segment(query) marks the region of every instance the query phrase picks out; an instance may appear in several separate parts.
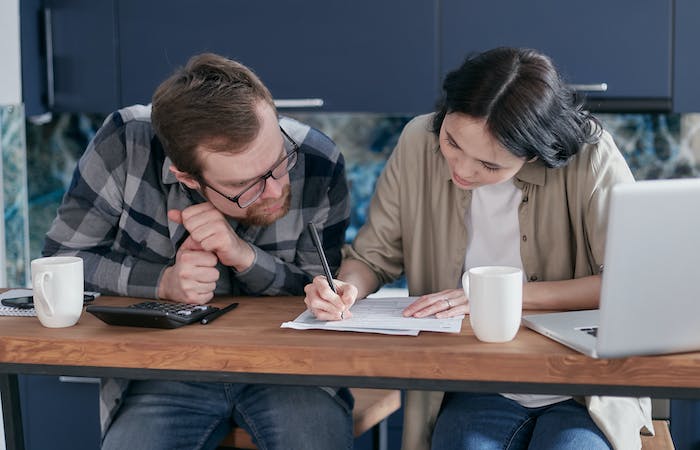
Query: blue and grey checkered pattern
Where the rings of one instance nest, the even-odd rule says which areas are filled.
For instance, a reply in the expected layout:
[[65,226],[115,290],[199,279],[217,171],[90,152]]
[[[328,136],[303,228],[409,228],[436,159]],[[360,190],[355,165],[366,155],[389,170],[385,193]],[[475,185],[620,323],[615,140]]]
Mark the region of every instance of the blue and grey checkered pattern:
[[[182,209],[205,200],[200,194],[181,185],[169,170],[171,164],[151,126],[149,106],[136,105],[117,111],[107,118],[81,158],[70,185],[46,238],[43,255],[76,255],[84,258],[85,288],[108,294],[155,298],[160,277],[165,268],[174,263],[177,249],[186,236],[185,227],[167,220],[168,209]],[[253,266],[242,272],[219,265],[220,276],[215,294],[252,295],[302,295],[304,286],[317,274],[324,273],[306,226],[308,221],[316,223],[333,272],[339,267],[346,228],[349,222],[349,198],[343,156],[330,139],[318,131],[292,119],[281,117],[280,124],[300,146],[299,161],[290,173],[292,199],[289,214],[266,227],[248,227],[229,219],[233,229],[254,248],[256,256]]]

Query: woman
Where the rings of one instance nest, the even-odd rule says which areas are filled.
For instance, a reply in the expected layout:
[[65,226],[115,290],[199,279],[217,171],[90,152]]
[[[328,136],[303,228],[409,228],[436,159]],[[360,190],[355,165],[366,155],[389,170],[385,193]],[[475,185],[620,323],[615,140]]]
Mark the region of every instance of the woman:
[[[506,265],[524,269],[523,308],[528,309],[584,309],[598,306],[606,227],[608,195],[613,184],[634,181],[630,171],[609,134],[603,131],[598,122],[575,103],[573,93],[560,79],[551,61],[543,55],[528,49],[498,48],[467,59],[457,70],[448,74],[443,85],[444,95],[435,114],[416,117],[406,127],[377,184],[368,219],[345,256],[336,280],[337,296],[322,276],[306,287],[305,305],[322,321],[351,317],[350,305],[405,273],[410,295],[421,296],[403,312],[405,316],[422,317],[433,315],[444,317],[469,313],[469,302],[460,286],[460,274],[473,266]],[[639,428],[650,424],[648,399],[573,398],[569,396],[497,394],[446,393],[442,403],[428,400],[423,412],[441,407],[431,439],[435,449],[552,448],[600,449],[640,447]],[[411,434],[414,425],[404,427],[404,448],[426,448],[430,440],[429,430]],[[408,421],[421,414],[409,405],[405,413]],[[611,406],[626,418],[613,417]],[[408,399],[427,400],[414,393]]]

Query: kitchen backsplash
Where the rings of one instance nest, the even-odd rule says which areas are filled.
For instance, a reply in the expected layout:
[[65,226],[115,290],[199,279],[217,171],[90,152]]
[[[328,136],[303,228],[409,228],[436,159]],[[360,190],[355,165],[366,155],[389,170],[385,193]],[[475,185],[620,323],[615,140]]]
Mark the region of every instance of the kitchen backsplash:
[[22,105],[5,105],[0,107],[0,128],[1,178],[3,185],[2,197],[4,206],[4,241],[0,248],[5,253],[1,256],[6,262],[4,283],[8,286],[23,286],[28,278],[29,239],[27,229],[28,217],[27,204],[27,187],[25,129],[24,110]]
[[[5,162],[5,208],[6,228],[14,230],[18,227],[17,223],[28,223],[29,259],[40,255],[44,235],[52,221],[63,194],[71,179],[76,162],[103,121],[104,116],[62,114],[43,124],[26,123],[27,149],[26,169],[28,184],[27,190],[15,184],[8,186],[8,180],[15,180],[23,168]],[[601,114],[597,116],[612,135],[623,153],[637,179],[700,177],[700,114],[674,115],[652,114]],[[311,113],[294,113],[289,115],[316,127],[334,139],[345,155],[353,205],[351,224],[346,237],[350,242],[366,217],[366,212],[375,182],[394,146],[403,127],[412,117],[368,114]],[[8,272],[15,271],[9,281],[21,282],[22,273],[14,268],[23,263],[21,251],[8,248]],[[15,158],[16,151],[3,146],[3,161]],[[17,204],[28,192],[28,209]],[[18,262],[12,260],[15,250]]]

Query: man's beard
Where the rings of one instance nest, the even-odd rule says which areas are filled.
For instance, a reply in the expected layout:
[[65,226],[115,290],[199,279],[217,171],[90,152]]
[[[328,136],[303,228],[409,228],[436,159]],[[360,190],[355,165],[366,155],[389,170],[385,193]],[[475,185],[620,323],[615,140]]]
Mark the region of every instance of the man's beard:
[[289,183],[283,189],[282,195],[283,201],[282,207],[273,213],[269,213],[265,211],[266,207],[279,201],[279,199],[274,199],[258,200],[247,208],[245,217],[236,220],[241,223],[250,226],[265,226],[273,223],[288,213],[291,202],[291,188]]

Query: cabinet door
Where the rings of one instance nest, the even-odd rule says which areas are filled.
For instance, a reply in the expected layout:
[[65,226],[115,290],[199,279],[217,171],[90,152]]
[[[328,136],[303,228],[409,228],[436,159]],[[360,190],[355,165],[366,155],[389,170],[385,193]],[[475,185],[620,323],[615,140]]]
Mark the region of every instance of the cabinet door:
[[373,111],[407,113],[430,111],[436,97],[437,76],[435,65],[435,10],[432,2],[421,0],[386,1],[302,0],[275,1],[227,0],[119,0],[120,74],[124,104],[149,102],[156,85],[193,55],[208,50],[240,61],[254,70],[268,87],[276,99],[323,98],[325,111]]
[[42,39],[43,19],[41,0],[21,0],[20,5],[20,30],[22,77],[22,98],[27,116],[35,116],[43,114],[47,111],[45,103],[46,89],[46,76],[45,55],[43,51],[44,44]]
[[700,401],[696,400],[674,400],[671,400],[671,433],[674,446],[678,449],[696,449],[700,448]]
[[101,438],[99,412],[99,384],[92,379],[66,377],[32,375],[19,376],[20,393],[25,446],[26,450],[94,450],[99,448]]
[[[111,112],[119,103],[115,39],[116,35],[114,20],[114,0],[46,0],[50,16],[45,19],[49,27],[46,31],[49,35],[48,42],[51,48],[46,49],[50,64],[49,71],[51,75],[47,81],[49,86],[49,108],[54,111],[79,112]],[[51,103],[51,90],[54,95]]]
[[43,114],[48,111],[63,112],[112,112],[119,104],[119,98],[117,78],[116,39],[114,0],[21,0],[22,67],[23,95],[27,114],[31,116]]
[[686,113],[700,112],[700,62],[698,55],[697,47],[700,40],[700,29],[697,24],[700,17],[700,3],[696,0],[675,0],[675,36],[674,59],[674,79],[673,108],[675,112]]
[[441,48],[443,57],[441,68],[443,74],[459,65],[467,53],[502,46],[529,47],[537,49],[551,57],[568,83],[593,85],[607,83],[607,92],[590,92],[590,97],[666,99],[671,99],[671,48],[672,0],[590,0],[583,2],[552,0],[534,0],[528,1],[506,0],[473,1],[461,0],[443,0],[441,15]]

